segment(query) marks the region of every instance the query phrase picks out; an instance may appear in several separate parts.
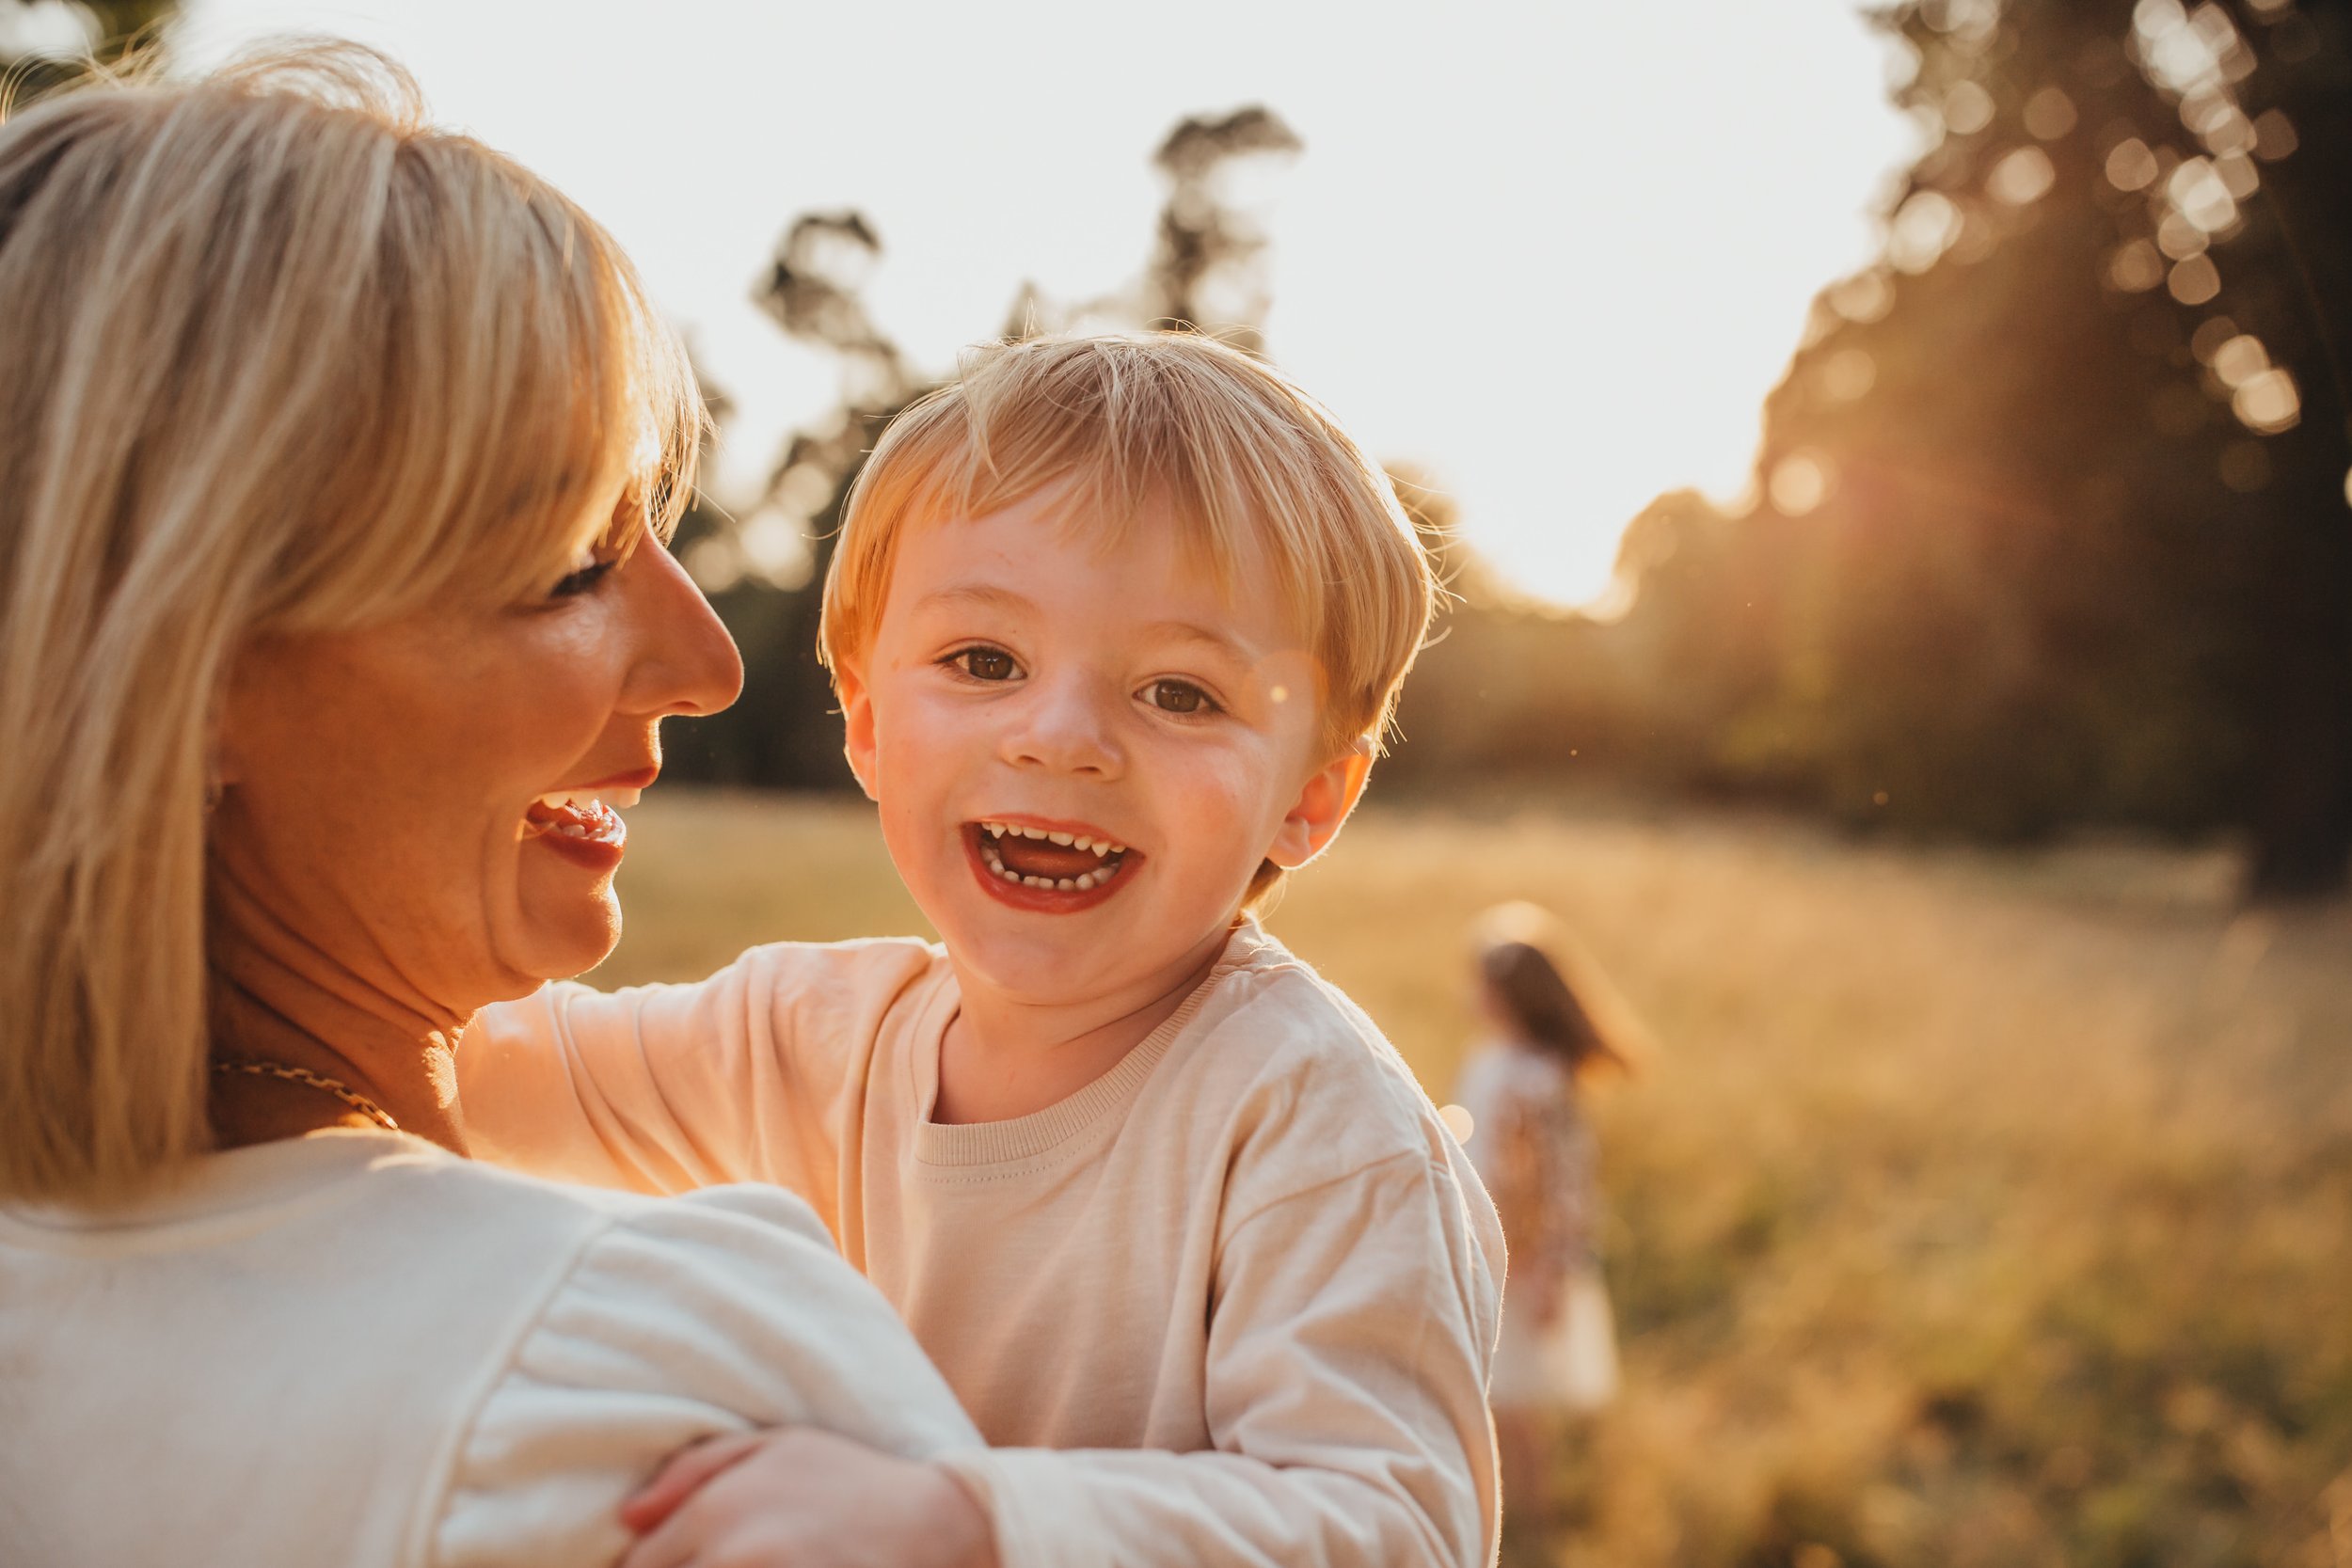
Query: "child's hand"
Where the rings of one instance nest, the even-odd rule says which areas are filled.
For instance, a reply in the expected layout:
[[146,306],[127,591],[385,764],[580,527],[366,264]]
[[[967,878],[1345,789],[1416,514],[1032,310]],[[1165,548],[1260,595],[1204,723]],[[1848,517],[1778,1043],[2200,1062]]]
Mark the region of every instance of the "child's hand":
[[969,1491],[939,1466],[889,1455],[840,1436],[809,1428],[788,1428],[711,1439],[677,1453],[654,1481],[623,1504],[621,1520],[642,1536],[619,1568],[997,1568],[990,1520]]

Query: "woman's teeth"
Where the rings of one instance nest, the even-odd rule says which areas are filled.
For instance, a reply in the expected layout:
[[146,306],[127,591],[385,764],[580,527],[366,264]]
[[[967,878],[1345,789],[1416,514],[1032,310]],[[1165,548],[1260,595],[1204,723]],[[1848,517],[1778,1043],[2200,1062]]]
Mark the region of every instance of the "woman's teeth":
[[553,811],[559,811],[574,805],[592,814],[602,809],[619,810],[632,807],[638,803],[643,791],[629,788],[608,788],[592,791],[568,791],[545,794],[538,798],[538,804]]
[[[982,861],[992,874],[1005,880],[1033,888],[1074,892],[1088,891],[1109,882],[1120,869],[1128,847],[1109,840],[1001,822],[981,821],[978,844]],[[1070,876],[1046,876],[1024,872],[1005,863],[1002,841],[1032,841],[1096,856],[1097,865]]]
[[636,804],[642,793],[639,789],[610,788],[591,791],[583,790],[549,792],[537,798],[526,813],[526,829],[583,840],[616,838],[622,827],[616,810]]

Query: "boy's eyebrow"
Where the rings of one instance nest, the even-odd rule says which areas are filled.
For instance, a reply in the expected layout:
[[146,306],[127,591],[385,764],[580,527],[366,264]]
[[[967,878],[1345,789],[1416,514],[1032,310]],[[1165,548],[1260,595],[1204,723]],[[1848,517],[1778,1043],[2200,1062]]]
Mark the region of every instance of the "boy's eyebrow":
[[[1037,603],[1013,590],[990,582],[952,584],[931,592],[916,604],[917,610],[946,606],[971,605],[1016,613],[1037,614]],[[1144,625],[1136,629],[1144,636],[1201,644],[1244,663],[1255,664],[1259,656],[1253,646],[1221,628],[1192,621],[1164,620]]]
[[1145,635],[1205,644],[1244,661],[1252,661],[1254,657],[1251,649],[1229,632],[1196,623],[1171,620],[1152,623],[1139,628]]
[[1034,612],[1037,608],[1033,601],[1009,589],[987,583],[969,583],[952,585],[934,591],[920,601],[918,610],[941,605],[968,604],[1014,611]]

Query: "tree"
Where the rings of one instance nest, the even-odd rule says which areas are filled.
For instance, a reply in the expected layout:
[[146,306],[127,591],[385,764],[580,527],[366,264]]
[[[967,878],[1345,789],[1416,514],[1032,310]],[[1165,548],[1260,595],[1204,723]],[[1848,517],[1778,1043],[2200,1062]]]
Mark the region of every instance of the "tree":
[[[1769,690],[1726,723],[1721,747],[1736,771],[1798,788],[1844,814],[2005,837],[2097,819],[2251,832],[2253,894],[2288,897],[2341,888],[2352,848],[2352,450],[2342,375],[2352,219],[2346,199],[2352,48],[2341,5],[2184,5],[2161,0],[1909,0],[1878,19],[1919,61],[1897,99],[1931,131],[1931,143],[1890,206],[1883,262],[1824,292],[1807,340],[1768,404],[1756,509],[1726,536],[1716,519],[1686,515],[1634,554],[1642,588],[1627,629],[1690,615],[1694,593],[1722,594],[1721,576],[1690,561],[1739,562],[1740,584],[1770,611],[1724,627],[1723,664],[1772,670]],[[1656,576],[1646,557],[1683,562]]]

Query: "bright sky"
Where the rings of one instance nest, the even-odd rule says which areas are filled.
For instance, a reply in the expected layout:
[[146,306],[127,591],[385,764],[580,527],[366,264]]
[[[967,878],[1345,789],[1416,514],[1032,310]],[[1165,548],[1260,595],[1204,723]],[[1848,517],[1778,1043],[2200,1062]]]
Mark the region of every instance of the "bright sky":
[[1694,484],[1724,497],[1740,490],[1756,442],[1759,405],[1793,350],[1812,293],[1875,253],[1877,193],[1915,146],[1910,125],[1884,102],[1887,55],[1847,0],[1329,4],[1327,0],[1215,0],[1178,8],[1043,0],[803,4],[782,0],[190,0],[181,46],[200,61],[269,32],[329,32],[383,44],[418,73],[441,119],[464,126],[549,177],[616,231],[740,411],[718,473],[722,496],[741,501],[791,426],[832,405],[832,365],[789,342],[749,304],[749,290],[787,221],[806,208],[856,206],[878,227],[887,256],[867,293],[877,320],[923,365],[945,370],[958,346],[996,331],[1024,278],[1068,301],[1109,293],[1140,270],[1162,193],[1148,155],[1179,117],[1263,102],[1299,132],[1307,151],[1267,186],[1263,218],[1276,245],[1268,350],[1384,459],[1420,464],[1458,499],[1470,540],[1529,591],[1569,603],[1601,593],[1623,525],[1660,491]]

